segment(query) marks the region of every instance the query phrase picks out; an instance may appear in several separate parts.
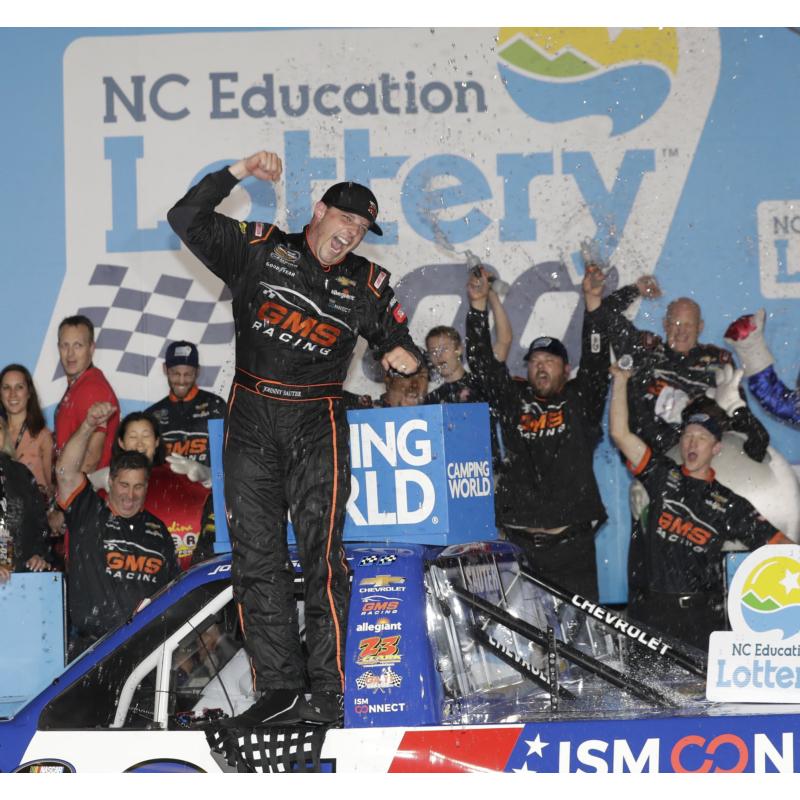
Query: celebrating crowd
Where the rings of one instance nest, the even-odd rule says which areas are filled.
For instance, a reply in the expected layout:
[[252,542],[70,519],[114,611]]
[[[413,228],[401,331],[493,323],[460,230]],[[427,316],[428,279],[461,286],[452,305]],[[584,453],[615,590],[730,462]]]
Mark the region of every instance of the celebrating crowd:
[[[471,269],[464,299],[469,305],[465,332],[439,325],[428,331],[423,351],[413,342],[386,270],[353,253],[368,230],[380,236],[377,199],[368,188],[354,183],[337,183],[324,193],[302,233],[285,233],[269,223],[233,221],[214,210],[245,176],[278,181],[283,168],[277,155],[262,151],[202,178],[170,211],[169,222],[193,254],[231,288],[236,329],[236,370],[228,402],[198,387],[199,351],[191,342],[170,342],[163,353],[168,395],[150,408],[120,417],[119,401],[102,372],[93,365],[94,327],[86,316],[67,317],[58,328],[58,349],[67,385],[49,432],[29,370],[12,363],[0,372],[0,581],[13,580],[12,572],[62,569],[67,577],[69,645],[72,658],[127,617],[139,603],[187,567],[213,554],[214,522],[207,420],[226,417],[225,492],[233,546],[233,583],[259,700],[235,721],[252,726],[274,722],[334,722],[340,718],[349,574],[341,543],[350,476],[345,409],[471,402],[487,402],[494,468],[496,522],[500,535],[517,546],[529,569],[547,580],[595,601],[599,598],[595,537],[607,518],[592,465],[610,389],[609,433],[632,475],[628,615],[682,640],[705,648],[709,631],[725,627],[722,549],[732,541],[751,548],[790,540],[745,499],[716,479],[713,464],[727,431],[743,436],[743,459],[764,460],[769,434],[748,407],[740,382],[744,374],[751,393],[771,414],[800,425],[800,395],[780,382],[764,337],[764,311],[735,320],[724,337],[742,362],[738,369],[729,350],[700,342],[704,323],[699,305],[685,296],[668,304],[663,336],[635,328],[623,312],[636,300],[660,297],[660,287],[650,275],[608,294],[602,267],[587,263],[582,282],[584,313],[579,357],[544,330],[527,347],[527,376],[512,377],[505,363],[514,336],[487,269]],[[346,393],[343,384],[358,335],[366,339],[385,369],[385,391],[378,399]],[[301,650],[286,539],[286,512],[291,513],[305,579],[307,660]]]

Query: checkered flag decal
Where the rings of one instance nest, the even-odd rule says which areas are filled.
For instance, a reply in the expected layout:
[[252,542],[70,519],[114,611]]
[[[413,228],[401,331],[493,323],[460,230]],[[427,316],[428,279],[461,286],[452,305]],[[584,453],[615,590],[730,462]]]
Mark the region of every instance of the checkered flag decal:
[[373,564],[386,565],[390,564],[397,560],[396,554],[390,554],[383,556],[379,556],[372,554],[374,555],[366,556],[359,561],[359,566],[365,566]]
[[[149,377],[153,366],[163,357],[169,341],[185,339],[199,345],[201,350],[201,373],[197,383],[206,386],[213,386],[223,364],[230,359],[234,330],[229,303],[231,296],[227,287],[223,287],[218,297],[210,296],[206,287],[191,278],[161,273],[150,277],[124,266],[97,264],[82,295],[87,304],[77,309],[75,313],[87,316],[95,324],[96,351],[118,353],[115,371],[133,379]],[[54,380],[64,376],[60,363],[53,376]]]
[[328,726],[315,726],[303,725],[266,727],[254,729],[230,727],[213,723],[206,728],[206,738],[212,752],[224,757],[228,765],[235,768],[240,773],[268,772],[279,773],[319,772],[321,753]]
[[403,678],[390,667],[382,669],[380,676],[375,675],[372,671],[367,671],[356,679],[356,686],[359,690],[382,688],[396,688],[400,686]]

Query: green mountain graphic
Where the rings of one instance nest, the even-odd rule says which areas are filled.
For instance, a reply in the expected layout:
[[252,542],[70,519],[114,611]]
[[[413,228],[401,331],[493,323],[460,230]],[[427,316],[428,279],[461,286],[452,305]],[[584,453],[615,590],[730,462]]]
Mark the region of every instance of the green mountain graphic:
[[596,67],[581,58],[573,52],[566,52],[554,59],[549,59],[539,51],[521,39],[517,39],[500,51],[500,55],[510,64],[527,72],[549,77],[562,78],[571,78],[591,73],[596,71]]
[[777,603],[769,596],[763,600],[751,590],[746,593],[742,598],[743,603],[753,609],[759,611],[774,611],[783,607]]

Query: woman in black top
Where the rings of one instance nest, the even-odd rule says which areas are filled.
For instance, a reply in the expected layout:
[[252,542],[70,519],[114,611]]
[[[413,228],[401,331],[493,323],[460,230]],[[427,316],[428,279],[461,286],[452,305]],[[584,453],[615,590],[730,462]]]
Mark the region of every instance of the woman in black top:
[[7,582],[12,572],[29,571],[38,572],[50,569],[49,561],[52,557],[48,537],[48,528],[44,503],[33,476],[26,466],[14,460],[13,443],[8,435],[6,421],[0,417],[0,582]]

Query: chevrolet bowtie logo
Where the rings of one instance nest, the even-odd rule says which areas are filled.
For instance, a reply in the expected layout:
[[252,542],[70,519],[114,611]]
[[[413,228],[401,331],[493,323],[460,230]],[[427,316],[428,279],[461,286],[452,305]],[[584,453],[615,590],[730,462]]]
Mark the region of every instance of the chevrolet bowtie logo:
[[392,584],[402,584],[406,580],[402,577],[386,575],[378,575],[372,577],[363,579],[359,585],[371,585],[377,588],[388,586]]

